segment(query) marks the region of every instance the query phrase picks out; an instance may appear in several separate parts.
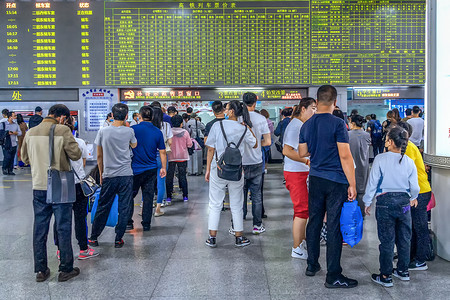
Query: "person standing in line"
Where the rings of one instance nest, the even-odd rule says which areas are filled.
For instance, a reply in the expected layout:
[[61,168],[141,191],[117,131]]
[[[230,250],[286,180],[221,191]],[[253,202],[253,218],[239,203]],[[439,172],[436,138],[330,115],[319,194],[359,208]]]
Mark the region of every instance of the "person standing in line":
[[134,114],[133,112],[131,123],[130,121],[130,126],[133,126],[139,124],[139,113],[135,112]]
[[317,113],[303,124],[300,133],[299,156],[304,157],[310,156],[309,197],[308,203],[309,211],[309,220],[306,235],[308,256],[306,274],[308,276],[314,276],[321,268],[318,261],[320,253],[320,235],[325,214],[327,214],[327,273],[325,285],[328,288],[352,288],[358,285],[358,281],[345,277],[342,273],[340,262],[343,238],[340,229],[340,218],[343,205],[346,200],[354,201],[356,197],[355,169],[350,149],[348,134],[345,121],[332,115],[337,99],[337,91],[332,85],[324,85],[319,88],[317,94]]
[[[82,153],[81,158],[76,161],[70,160],[70,162],[72,169],[76,174],[75,178],[76,200],[73,204],[75,235],[80,249],[78,259],[83,260],[98,256],[99,252],[96,251],[88,246],[88,232],[87,222],[88,204],[89,198],[85,196],[81,187],[81,179],[85,178],[86,174],[84,169],[86,165],[86,160],[88,156],[88,151],[85,140],[75,137],[73,121],[72,117],[65,120],[65,124],[71,131]],[[57,254],[58,259],[60,259],[59,240],[57,232],[57,224],[55,223],[53,227],[54,233],[54,241],[56,246],[58,247]]]
[[243,96],[243,102],[249,112],[252,130],[255,135],[258,144],[256,148],[249,144],[244,144],[244,150],[245,156],[243,156],[242,162],[244,173],[244,189],[243,187],[244,196],[243,211],[245,220],[247,213],[247,200],[249,191],[252,202],[253,234],[257,234],[264,233],[266,229],[262,223],[262,217],[263,213],[262,208],[262,181],[264,169],[263,168],[263,160],[261,147],[267,146],[271,146],[271,136],[267,121],[265,117],[255,112],[257,97],[255,93],[245,93]]
[[13,116],[13,112],[7,112],[7,121],[1,124],[0,126],[5,126],[5,131],[7,134],[7,136],[10,140],[2,146],[3,152],[3,165],[2,167],[3,175],[16,175],[13,171],[14,165],[14,160],[17,153],[17,136],[22,136],[22,132],[19,127],[19,125],[14,122]]
[[355,163],[356,167],[355,171],[356,183],[357,200],[361,210],[363,216],[365,216],[365,208],[364,204],[363,199],[368,178],[369,174],[369,150],[371,142],[370,134],[363,130],[365,121],[364,117],[357,115],[352,115],[351,119],[349,135],[349,142],[351,153]]
[[[405,155],[413,160],[417,170],[419,188],[420,186],[419,196],[417,197],[418,205],[411,208],[412,228],[411,251],[409,269],[410,271],[421,270],[427,270],[428,268],[426,263],[427,257],[430,251],[430,240],[428,226],[428,221],[427,206],[431,199],[432,191],[430,184],[428,180],[428,175],[425,169],[425,165],[422,156],[418,147],[409,140],[405,153]],[[399,122],[399,126],[408,131],[408,137],[412,135],[413,127],[407,122]]]
[[29,129],[30,129],[38,125],[43,121],[42,112],[43,111],[41,107],[39,106],[38,105],[35,109],[35,113],[34,115],[30,117],[29,122]]
[[28,129],[28,127],[21,114],[18,114],[17,117],[17,123],[19,126],[20,130],[22,134],[19,136],[18,137],[18,153],[19,161],[22,161],[23,164],[23,162],[21,158],[21,153],[20,153],[24,138],[25,138],[25,135]]
[[412,118],[412,110],[411,108],[407,108],[405,111],[405,117],[401,120],[404,122],[406,122]]
[[9,112],[9,110],[5,108],[5,109],[2,110],[2,120],[1,118],[0,123],[5,122],[7,122],[8,118],[8,116],[7,116]]
[[[34,223],[33,236],[34,269],[37,282],[42,282],[48,279],[50,275],[47,259],[47,240],[51,217],[55,215],[60,252],[60,260],[58,282],[66,281],[80,274],[80,269],[73,266],[73,251],[71,242],[72,224],[72,203],[56,204],[50,204],[46,203],[47,195],[47,172],[50,164],[57,170],[66,172],[71,169],[69,160],[78,161],[81,157],[82,153],[69,128],[63,125],[66,119],[70,118],[70,110],[64,105],[58,104],[52,106],[49,110],[48,116],[38,125],[29,130],[26,135],[21,149],[22,159],[24,163],[31,165],[33,192]],[[54,133],[55,139],[54,152],[55,162],[49,163],[49,142],[50,130],[53,125],[56,125]]]
[[[376,196],[376,215],[378,236],[380,241],[379,251],[380,273],[371,275],[372,281],[385,287],[393,287],[392,274],[403,281],[410,281],[408,268],[410,260],[411,232],[411,207],[417,207],[417,199],[420,190],[416,167],[412,159],[404,156],[408,143],[408,134],[406,130],[398,126],[393,126],[389,131],[386,138],[385,146],[388,150],[375,158],[371,171],[364,198],[366,214],[370,216],[371,204],[374,196]],[[398,257],[397,268],[393,270],[394,243],[397,247]]]
[[99,198],[97,211],[95,215],[89,240],[91,246],[98,246],[98,238],[106,225],[108,217],[116,195],[118,195],[118,222],[115,228],[115,248],[121,248],[125,244],[122,238],[125,232],[129,217],[132,200],[133,188],[133,171],[131,165],[131,153],[130,148],[136,148],[137,142],[134,129],[124,126],[125,121],[128,116],[128,106],[119,102],[112,107],[112,117],[115,121],[109,126],[99,130],[94,143],[97,145],[97,159],[100,175],[100,184],[102,187]]
[[107,127],[111,126],[111,125],[114,121],[114,119],[112,113],[108,113],[107,116],[107,117],[103,124],[103,127]]
[[[173,106],[169,106],[171,107],[168,107],[167,111],[167,115],[171,118],[176,115],[178,114],[178,113],[177,109]],[[171,124],[172,127],[172,124],[170,122],[168,123]]]
[[377,118],[375,114],[371,114],[371,120],[369,124],[366,131],[370,133],[373,150],[374,157],[375,157],[379,154],[384,152],[383,135],[383,127],[380,122]]
[[215,118],[206,124],[205,129],[204,140],[206,144],[206,142],[207,138],[212,127],[217,121],[224,120],[225,118],[224,111],[224,107],[221,101],[214,101],[211,106],[212,110],[214,114]]
[[[170,124],[163,120],[163,113],[161,109],[157,107],[152,107],[153,111],[153,115],[152,122],[154,126],[158,128],[162,132],[164,140],[166,147],[166,154],[170,153],[171,147],[173,136],[172,128]],[[159,152],[157,152],[157,162],[158,166],[157,175],[157,202],[156,206],[155,217],[164,215],[164,213],[161,209],[166,191],[166,176],[162,177],[160,176],[162,167],[162,163],[161,158]],[[167,160],[163,168],[167,170],[168,165]]]
[[188,201],[188,184],[186,176],[187,164],[189,157],[188,148],[192,147],[193,143],[187,130],[182,128],[183,120],[181,116],[177,115],[172,118],[173,129],[172,127],[173,135],[171,149],[172,151],[168,154],[169,168],[166,182],[167,202],[169,206],[172,201],[172,196],[174,187],[173,185],[173,181],[175,174],[176,167],[178,171],[178,180],[183,196],[183,201]]
[[267,173],[267,163],[269,162],[270,152],[270,148],[272,144],[272,136],[274,133],[274,126],[273,121],[270,120],[270,116],[268,111],[266,109],[262,109],[260,113],[265,117],[267,122],[271,137],[271,145],[262,147],[263,155],[263,156],[265,160],[265,168],[264,173]]
[[[142,191],[143,204],[142,215],[142,221],[143,231],[149,231],[151,228],[151,222],[155,183],[157,179],[158,166],[157,157],[159,152],[160,160],[162,164],[158,175],[163,179],[166,175],[166,164],[167,160],[163,134],[160,129],[155,126],[152,122],[154,112],[159,111],[158,121],[160,125],[162,121],[162,112],[160,108],[153,108],[146,106],[142,106],[139,112],[142,118],[142,122],[133,127],[134,133],[137,140],[137,146],[133,150],[132,166],[133,172],[133,191],[132,200],[136,197],[140,188]],[[127,230],[134,229],[133,221],[134,203],[135,202],[131,201],[129,211],[129,216]]]
[[190,117],[187,113],[183,113],[182,115],[183,121],[183,128],[187,130],[188,128],[187,129],[187,124],[190,119]]
[[292,229],[293,243],[291,254],[293,258],[307,259],[306,234],[306,226],[309,214],[308,211],[308,186],[309,166],[310,162],[309,158],[300,158],[298,151],[299,143],[299,139],[301,128],[305,122],[313,116],[317,108],[315,99],[307,97],[301,100],[299,104],[293,112],[292,119],[286,129],[283,141],[284,141],[283,151],[284,159],[284,175],[286,182],[286,188],[288,189],[294,209],[294,213]]
[[[209,218],[208,222],[209,236],[205,244],[210,247],[217,247],[216,239],[226,188],[228,187],[235,239],[235,246],[239,247],[248,246],[250,242],[243,234],[243,205],[244,197],[243,193],[244,183],[244,176],[238,181],[226,180],[218,176],[218,170],[217,161],[224,153],[228,143],[233,143],[237,146],[242,157],[249,154],[245,152],[245,145],[250,145],[256,149],[258,145],[256,138],[251,129],[252,125],[246,105],[236,100],[233,100],[227,104],[225,113],[229,119],[217,122],[213,125],[207,139],[206,144],[208,148],[206,173],[204,178],[209,184]],[[241,116],[243,120],[243,125],[237,121]]]
[[419,115],[421,111],[419,107],[418,106],[414,106],[412,110],[412,117],[407,121],[412,127],[412,133],[410,139],[411,142],[415,145],[423,152],[423,148],[424,128],[424,121]]
[[[282,110],[281,115],[282,120],[279,122],[275,130],[274,131],[274,135],[278,137],[278,142],[281,147],[282,148],[284,133],[286,128],[291,120],[291,117],[293,110],[292,108],[286,108]],[[278,151],[282,152],[282,149]]]
[[162,120],[165,122],[169,123],[171,126],[171,116],[167,115],[164,109],[159,101],[153,101],[150,106],[151,107],[156,107],[161,109],[163,114]]

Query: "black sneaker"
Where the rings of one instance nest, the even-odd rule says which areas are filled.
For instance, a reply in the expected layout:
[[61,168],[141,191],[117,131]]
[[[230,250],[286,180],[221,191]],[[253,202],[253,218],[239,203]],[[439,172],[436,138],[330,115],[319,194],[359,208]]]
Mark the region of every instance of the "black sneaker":
[[143,226],[143,231],[150,231],[151,230],[151,226]]
[[89,245],[95,247],[99,246],[98,241],[97,239],[88,239],[88,241]]
[[8,174],[9,175],[15,176],[16,175],[13,171],[9,171]]
[[386,278],[382,277],[384,276],[380,274],[372,274],[371,278],[373,282],[374,282],[385,287],[393,287],[393,283],[392,276],[390,275]]
[[214,248],[217,247],[216,241],[216,237],[210,237],[205,241],[207,242],[205,242],[207,246]]
[[244,236],[237,236],[235,239],[235,246],[239,247],[243,247],[249,245],[250,243],[250,241]]
[[117,241],[115,241],[115,248],[122,248],[124,246],[124,242],[122,238],[121,240]]
[[410,276],[408,271],[402,271],[404,272],[397,270],[399,269],[393,269],[393,275],[403,281],[408,281],[410,280]]
[[70,279],[75,277],[79,275],[80,274],[80,270],[78,267],[74,267],[72,271],[70,272],[60,272],[58,278],[58,282],[64,282],[70,280]]
[[50,274],[50,270],[48,267],[45,272],[38,272],[36,275],[36,282],[43,282],[47,280],[49,278]]
[[316,267],[314,267],[310,265],[308,265],[306,270],[305,273],[306,276],[310,276],[311,277],[317,275],[315,274],[321,270],[321,267],[320,266]]
[[134,225],[132,224],[127,224],[126,229],[126,231],[129,231],[134,229]]
[[428,269],[426,262],[420,262],[414,261],[410,263],[408,268],[410,272],[411,271],[423,271]]
[[332,282],[330,282],[327,280],[324,285],[328,288],[353,288],[357,286],[358,285],[358,281],[353,279],[348,278],[345,276],[341,274],[339,277]]

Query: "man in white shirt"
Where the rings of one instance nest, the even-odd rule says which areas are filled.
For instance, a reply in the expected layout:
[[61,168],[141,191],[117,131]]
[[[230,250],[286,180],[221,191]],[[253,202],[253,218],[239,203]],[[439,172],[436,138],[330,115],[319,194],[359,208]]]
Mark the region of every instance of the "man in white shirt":
[[253,230],[253,234],[259,234],[265,232],[265,228],[262,223],[262,206],[262,190],[261,190],[263,174],[263,162],[261,146],[271,146],[271,136],[267,121],[265,117],[255,112],[257,97],[254,93],[245,93],[243,96],[243,102],[247,107],[253,127],[252,128],[258,144],[257,148],[253,148],[249,145],[245,145],[245,154],[242,161],[244,172],[244,202],[243,206],[245,219],[247,212],[247,198],[248,192],[250,189],[250,196],[252,200]]
[[424,136],[424,121],[423,119],[419,117],[420,112],[420,108],[418,106],[414,106],[412,110],[412,117],[407,122],[412,126],[413,130],[413,131],[410,137],[411,142],[415,144],[419,149],[423,149],[423,146],[421,146]]

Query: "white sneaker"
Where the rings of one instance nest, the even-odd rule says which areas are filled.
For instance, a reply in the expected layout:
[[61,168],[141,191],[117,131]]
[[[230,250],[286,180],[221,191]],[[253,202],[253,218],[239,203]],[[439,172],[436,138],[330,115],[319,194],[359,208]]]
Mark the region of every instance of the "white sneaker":
[[306,249],[303,249],[301,245],[300,246],[296,248],[292,248],[291,257],[300,259],[307,260],[308,256]]
[[235,232],[233,226],[231,226],[229,230],[229,234],[234,235],[235,235]]
[[259,225],[261,226],[254,225],[253,230],[253,234],[257,235],[258,234],[265,232],[266,230],[263,224]]
[[306,251],[307,251],[307,245],[306,240],[303,240],[299,247]]

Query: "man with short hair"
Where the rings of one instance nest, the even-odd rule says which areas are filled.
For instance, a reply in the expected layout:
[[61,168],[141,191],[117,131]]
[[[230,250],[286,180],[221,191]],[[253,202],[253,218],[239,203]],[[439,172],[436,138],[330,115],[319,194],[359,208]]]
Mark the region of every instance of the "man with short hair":
[[187,115],[191,117],[191,115],[193,112],[193,108],[192,107],[188,107],[186,110]]
[[119,213],[118,222],[115,228],[116,235],[115,240],[115,248],[121,248],[125,244],[122,238],[125,232],[130,212],[130,206],[132,201],[133,187],[133,173],[131,165],[131,159],[130,146],[134,149],[137,145],[137,141],[133,129],[125,126],[124,123],[127,119],[128,115],[128,106],[122,103],[118,103],[113,106],[112,111],[114,122],[109,126],[102,129],[98,133],[94,143],[97,145],[97,159],[100,176],[100,183],[102,187],[99,198],[97,211],[92,226],[91,235],[89,242],[91,246],[98,246],[98,238],[106,225],[108,217],[116,195],[118,195],[118,211]]
[[[133,127],[134,133],[138,143],[137,147],[133,149],[132,167],[133,171],[133,192],[132,199],[136,197],[140,188],[142,191],[143,206],[142,215],[142,221],[143,231],[149,231],[151,226],[152,210],[155,187],[155,182],[157,178],[157,152],[159,151],[162,166],[160,172],[160,177],[163,178],[166,176],[166,170],[167,160],[164,139],[162,131],[152,124],[152,109],[147,106],[142,106],[139,112],[143,121]],[[134,203],[135,202],[131,201],[127,230],[134,229],[133,221]]]
[[215,117],[216,118],[206,124],[205,129],[204,140],[205,138],[205,144],[208,135],[211,129],[215,122],[226,119],[225,118],[224,109],[223,103],[220,101],[214,101],[211,106],[213,112]]
[[30,117],[29,122],[29,129],[30,129],[38,125],[43,121],[42,112],[42,108],[39,106],[38,105],[35,109],[35,113],[34,115]]
[[205,125],[201,122],[198,119],[197,114],[193,113],[190,117],[189,121],[186,124],[186,129],[189,133],[191,137],[192,138],[196,139],[197,138],[204,138],[204,134],[203,133],[205,129]]
[[168,116],[171,117],[172,117],[178,114],[178,113],[177,109],[173,106],[169,106],[171,107],[168,107],[167,112]]
[[265,228],[262,222],[263,211],[262,194],[262,188],[261,190],[264,169],[263,166],[263,160],[261,146],[271,146],[271,135],[266,118],[263,116],[255,112],[257,97],[255,93],[245,93],[243,96],[243,102],[247,107],[252,125],[252,129],[255,135],[257,142],[257,148],[254,148],[249,145],[245,144],[245,154],[242,159],[242,163],[244,171],[244,198],[243,207],[244,219],[246,218],[247,210],[247,200],[249,190],[252,203],[253,228],[252,230],[253,234],[259,234],[265,232]]
[[340,263],[343,239],[340,228],[340,218],[343,205],[346,200],[354,201],[356,197],[356,185],[354,164],[350,149],[348,131],[344,120],[332,115],[337,102],[337,91],[332,85],[324,85],[319,88],[317,94],[317,112],[307,121],[303,125],[300,132],[299,157],[310,157],[309,194],[308,206],[309,210],[309,220],[306,231],[308,256],[307,263],[306,276],[314,276],[321,268],[319,263],[320,247],[320,235],[325,214],[327,214],[327,273],[325,285],[328,288],[352,288],[358,285],[357,281],[343,276]]
[[5,108],[5,109],[2,110],[2,120],[1,118],[0,123],[5,122],[7,122],[8,118],[8,116],[9,110]]
[[419,116],[421,112],[421,110],[418,106],[414,106],[412,110],[412,116],[407,122],[411,125],[413,129],[412,134],[410,137],[410,141],[414,144],[422,151],[423,151],[423,144],[422,144],[424,136],[424,120]]
[[405,118],[402,119],[403,122],[407,122],[408,120],[412,118],[412,110],[411,108],[407,108],[405,111]]
[[50,108],[48,116],[38,125],[27,131],[21,149],[21,156],[23,163],[31,165],[33,192],[34,224],[33,237],[34,266],[37,282],[42,282],[48,279],[50,275],[47,260],[47,238],[52,214],[54,215],[59,243],[60,260],[58,281],[66,281],[80,274],[79,268],[73,266],[72,231],[72,203],[56,204],[50,204],[46,203],[47,193],[47,172],[50,164],[49,159],[49,137],[52,126],[56,125],[54,133],[54,159],[51,164],[54,169],[61,171],[71,171],[70,160],[76,161],[81,158],[82,153],[68,126],[63,125],[66,119],[70,118],[70,111],[65,105],[57,104]]
[[7,121],[3,123],[0,123],[0,129],[3,129],[3,125],[4,126],[6,134],[9,139],[2,147],[3,153],[3,165],[2,167],[3,175],[16,175],[13,171],[14,165],[14,159],[17,153],[17,147],[18,143],[17,136],[21,136],[22,132],[20,129],[18,124],[14,122],[14,117],[12,112],[7,112]]

